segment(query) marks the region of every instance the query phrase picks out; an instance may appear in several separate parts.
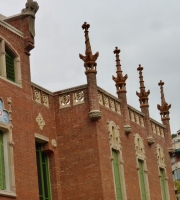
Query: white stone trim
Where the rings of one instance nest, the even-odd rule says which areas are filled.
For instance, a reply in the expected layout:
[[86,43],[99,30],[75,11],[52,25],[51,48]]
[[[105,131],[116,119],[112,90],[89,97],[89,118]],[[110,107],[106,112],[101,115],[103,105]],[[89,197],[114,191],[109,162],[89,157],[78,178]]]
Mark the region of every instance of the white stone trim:
[[20,31],[6,22],[1,20],[0,21],[0,25],[14,33],[22,38],[23,38],[24,34]]
[[[147,200],[151,200],[150,196],[149,185],[148,176],[148,172],[146,160],[144,144],[143,140],[139,134],[137,132],[134,136],[135,151],[136,159],[136,163],[137,167],[136,165],[137,170],[139,170],[139,166],[138,161],[139,160],[143,161],[144,174],[145,188],[145,189]],[[139,182],[139,186],[141,194],[142,194],[141,190],[141,186],[139,174],[138,172]]]
[[118,154],[119,168],[120,179],[122,191],[122,194],[123,200],[127,200],[126,188],[124,172],[124,165],[123,167],[124,162],[122,156],[122,150],[120,138],[120,131],[119,126],[116,125],[113,121],[109,121],[108,124],[109,141],[110,149],[110,155],[111,155],[110,159],[112,163],[112,172],[113,176],[114,186],[115,197],[117,198],[116,194],[115,183],[115,179],[113,167],[113,161],[112,150],[116,150]]
[[49,142],[49,137],[47,137],[43,135],[36,133],[34,135],[35,137],[35,141],[40,143],[44,143]]

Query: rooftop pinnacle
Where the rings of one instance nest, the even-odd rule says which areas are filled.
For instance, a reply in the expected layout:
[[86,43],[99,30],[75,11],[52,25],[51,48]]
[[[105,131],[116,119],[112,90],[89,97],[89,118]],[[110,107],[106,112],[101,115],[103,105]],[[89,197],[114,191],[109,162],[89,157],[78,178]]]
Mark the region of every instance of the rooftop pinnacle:
[[139,98],[140,104],[140,106],[149,106],[148,103],[148,97],[150,93],[150,90],[149,90],[146,92],[144,84],[143,76],[142,74],[143,68],[139,63],[139,67],[137,69],[139,72],[139,76],[140,82],[139,80],[140,86],[140,93],[138,92],[136,92],[136,94]]
[[86,68],[86,72],[85,72],[86,74],[91,72],[92,74],[92,72],[96,73],[96,65],[97,67],[96,61],[99,55],[99,54],[97,51],[93,56],[92,52],[89,38],[88,31],[89,28],[91,26],[85,22],[84,23],[82,26],[82,29],[84,29],[85,37],[85,43],[86,47],[85,56],[84,56],[81,54],[79,54],[80,60],[81,58],[84,62],[84,67]]
[[116,84],[117,92],[126,92],[126,79],[128,78],[127,74],[124,76],[123,76],[121,68],[120,60],[119,55],[120,51],[117,46],[116,48],[115,46],[115,50],[113,51],[116,57],[116,65],[117,69],[116,74],[117,72],[117,77],[112,76],[112,78],[115,82]]
[[160,109],[160,114],[162,119],[169,119],[169,109],[171,108],[171,104],[168,105],[166,101],[165,100],[163,88],[164,82],[162,82],[162,80],[157,84],[160,86],[161,100],[161,105],[158,104],[157,107],[159,111]]

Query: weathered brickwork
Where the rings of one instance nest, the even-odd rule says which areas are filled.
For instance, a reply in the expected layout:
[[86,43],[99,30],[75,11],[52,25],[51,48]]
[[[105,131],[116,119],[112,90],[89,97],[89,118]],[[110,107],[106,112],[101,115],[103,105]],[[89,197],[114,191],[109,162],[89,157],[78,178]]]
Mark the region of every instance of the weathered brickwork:
[[[88,33],[89,24],[82,24],[85,31],[86,47],[86,56],[80,55],[86,69],[85,74],[87,77],[87,85],[71,88],[53,93],[31,82],[29,55],[34,46],[33,28],[28,25],[33,14],[20,15],[2,20],[0,18],[0,43],[3,39],[7,45],[19,55],[20,61],[22,83],[20,84],[10,81],[0,76],[0,97],[4,105],[4,109],[8,110],[8,98],[11,97],[11,111],[8,115],[12,117],[12,140],[10,144],[13,151],[14,170],[13,174],[16,186],[9,191],[4,195],[4,190],[0,190],[0,200],[8,200],[15,197],[18,200],[39,200],[39,191],[37,170],[35,141],[42,143],[43,152],[48,155],[49,163],[50,187],[52,200],[114,200],[117,198],[115,188],[115,176],[113,172],[113,163],[111,139],[112,135],[109,129],[110,122],[116,125],[116,129],[117,141],[120,141],[119,146],[122,157],[118,164],[123,166],[124,179],[121,175],[121,181],[125,184],[123,194],[123,200],[140,200],[141,196],[140,183],[138,173],[139,168],[137,164],[134,138],[137,133],[142,138],[146,160],[146,164],[147,170],[144,170],[148,178],[146,189],[148,188],[147,200],[162,200],[159,170],[158,172],[157,144],[163,148],[165,158],[164,159],[168,186],[166,194],[168,200],[175,200],[174,187],[173,183],[169,153],[173,151],[171,146],[169,118],[163,110],[165,102],[165,98],[161,106],[162,120],[163,124],[159,123],[149,117],[148,93],[145,89],[142,73],[143,68],[139,66],[138,71],[140,71],[140,93],[136,93],[139,97],[141,111],[138,111],[127,104],[126,91],[126,82],[127,76],[123,76],[121,68],[119,55],[120,51],[117,47],[114,52],[116,55],[117,77],[113,77],[117,90],[117,98],[97,86],[96,81],[96,60],[98,56],[98,52],[93,55],[91,49]],[[3,122],[0,122],[0,130],[6,132]]]

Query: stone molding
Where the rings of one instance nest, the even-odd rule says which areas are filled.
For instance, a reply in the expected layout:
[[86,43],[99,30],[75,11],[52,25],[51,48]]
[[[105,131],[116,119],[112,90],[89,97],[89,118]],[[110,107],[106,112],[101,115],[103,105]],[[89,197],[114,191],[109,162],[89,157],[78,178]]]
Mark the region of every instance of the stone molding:
[[89,115],[89,118],[93,121],[95,121],[101,119],[102,114],[101,111],[97,110],[91,110],[88,115]]
[[20,31],[6,22],[1,20],[0,21],[0,25],[5,28],[17,35],[22,38],[24,37],[24,34]]
[[151,145],[155,142],[155,139],[151,136],[149,137],[147,137],[147,142],[150,146]]

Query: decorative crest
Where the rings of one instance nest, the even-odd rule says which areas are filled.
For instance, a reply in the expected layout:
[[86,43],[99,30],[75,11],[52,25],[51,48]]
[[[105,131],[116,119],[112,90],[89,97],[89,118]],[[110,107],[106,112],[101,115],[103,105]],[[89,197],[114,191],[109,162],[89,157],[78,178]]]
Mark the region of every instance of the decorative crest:
[[150,106],[148,104],[148,97],[150,93],[150,90],[149,90],[146,92],[144,84],[143,76],[142,74],[143,68],[139,63],[139,67],[137,69],[139,72],[139,76],[140,82],[139,80],[140,86],[140,93],[136,92],[136,95],[139,97],[140,107],[146,106]]
[[35,15],[39,8],[38,3],[32,0],[27,0],[27,2],[25,6],[27,7],[23,9],[22,9],[21,13],[24,15],[30,15],[31,17],[29,24],[29,29],[32,36],[35,37]]
[[82,29],[84,29],[85,37],[86,50],[85,52],[86,56],[84,56],[81,54],[79,54],[80,60],[81,58],[84,62],[84,67],[86,68],[86,72],[85,72],[86,74],[91,73],[98,73],[96,72],[96,68],[97,64],[96,61],[99,55],[99,54],[97,51],[93,56],[92,52],[89,38],[88,31],[89,28],[91,26],[85,22],[84,23],[82,26]]
[[116,65],[117,69],[116,74],[117,72],[117,78],[113,76],[112,77],[112,78],[115,82],[116,84],[117,92],[126,92],[126,80],[128,77],[127,73],[125,76],[123,76],[121,68],[120,60],[119,56],[120,50],[119,51],[118,47],[115,47],[114,53],[116,57]]
[[169,109],[171,108],[171,104],[168,105],[166,101],[165,100],[163,88],[164,82],[162,82],[162,80],[157,84],[160,86],[161,100],[161,107],[158,103],[157,107],[160,112],[161,118],[162,119],[169,119]]

